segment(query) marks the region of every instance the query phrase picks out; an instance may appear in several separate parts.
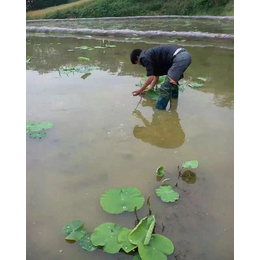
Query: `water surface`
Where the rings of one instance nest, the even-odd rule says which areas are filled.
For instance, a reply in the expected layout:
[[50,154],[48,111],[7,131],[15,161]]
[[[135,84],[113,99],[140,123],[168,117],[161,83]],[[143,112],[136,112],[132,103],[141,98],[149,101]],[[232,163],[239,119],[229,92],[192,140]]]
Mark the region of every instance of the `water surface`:
[[[131,93],[145,72],[144,68],[130,64],[129,55],[133,48],[148,49],[156,44],[119,42],[90,39],[39,37],[27,37],[27,56],[31,56],[31,63],[27,64],[27,120],[43,121],[48,120],[55,124],[54,128],[47,130],[47,136],[41,140],[27,139],[27,258],[40,260],[81,259],[98,260],[133,259],[123,254],[110,255],[98,250],[91,253],[80,249],[78,244],[67,244],[61,231],[64,225],[73,220],[82,220],[89,234],[99,225],[104,222],[112,222],[132,228],[134,224],[134,214],[126,213],[115,216],[104,212],[99,203],[100,195],[108,189],[134,186],[140,189],[146,198],[151,195],[151,206],[157,222],[157,233],[162,233],[162,222],[165,227],[163,234],[175,244],[175,254],[180,254],[178,259],[193,260],[208,260],[233,259],[233,170],[234,135],[233,131],[234,113],[233,50],[214,47],[186,47],[192,56],[192,64],[185,74],[185,79],[197,81],[197,77],[204,77],[208,79],[204,87],[199,89],[186,88],[177,101],[172,102],[171,111],[154,111],[155,102],[143,99],[136,109],[140,97],[132,97]],[[155,169],[162,164],[168,172],[165,177],[171,178],[171,185],[179,184],[175,191],[180,192],[180,200],[172,204],[163,203],[155,194],[155,189],[160,186],[155,177]],[[193,159],[199,160],[199,167],[194,171],[197,176],[196,184],[188,184],[178,178],[177,167],[185,161]],[[64,66],[85,66],[78,58],[80,55],[91,59],[88,65],[101,67],[84,79],[84,73],[71,73],[67,75],[59,71]],[[116,44],[117,48],[88,51],[75,48],[81,46],[102,46],[106,44]],[[148,211],[145,205],[138,213],[140,217],[144,217]],[[167,259],[175,260],[174,254]]]

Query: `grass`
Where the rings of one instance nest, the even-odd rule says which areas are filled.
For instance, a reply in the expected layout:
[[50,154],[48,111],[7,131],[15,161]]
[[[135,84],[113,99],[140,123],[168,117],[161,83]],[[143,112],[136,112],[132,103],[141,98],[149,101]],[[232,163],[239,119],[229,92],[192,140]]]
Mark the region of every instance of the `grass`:
[[234,0],[163,0],[165,1],[157,0],[82,0],[80,1],[35,11],[27,12],[27,19],[35,19],[39,18],[51,19],[79,18],[98,17],[113,17],[130,16],[163,15],[232,15],[234,12]]
[[33,19],[42,18],[48,15],[50,15],[56,12],[61,12],[72,8],[81,6],[91,2],[95,0],[81,0],[79,1],[70,3],[57,6],[50,7],[43,9],[34,11],[30,11],[26,12],[26,19]]

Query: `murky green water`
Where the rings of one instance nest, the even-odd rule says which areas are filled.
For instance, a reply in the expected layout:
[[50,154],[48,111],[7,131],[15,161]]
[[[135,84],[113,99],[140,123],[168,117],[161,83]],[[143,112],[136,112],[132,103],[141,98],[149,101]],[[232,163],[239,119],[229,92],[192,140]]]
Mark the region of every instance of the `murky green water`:
[[[161,233],[163,222],[165,227],[163,234],[173,241],[175,248],[175,254],[180,254],[177,259],[194,260],[206,260],[233,259],[233,187],[234,173],[233,161],[234,137],[233,128],[234,116],[233,61],[234,51],[215,47],[186,47],[192,56],[193,62],[185,74],[186,79],[206,76],[209,80],[202,89],[187,88],[180,95],[178,102],[173,102],[171,112],[154,111],[155,102],[143,100],[135,110],[140,98],[131,95],[140,78],[146,74],[144,68],[130,64],[129,55],[133,48],[145,49],[156,45],[143,43],[130,43],[99,41],[92,39],[28,37],[27,56],[31,56],[31,63],[27,65],[27,120],[43,121],[48,120],[55,124],[54,128],[47,130],[47,136],[41,140],[27,139],[27,258],[41,260],[78,259],[105,260],[132,258],[123,254],[109,255],[100,250],[90,253],[83,250],[76,244],[67,244],[61,231],[63,226],[73,220],[83,220],[88,234],[102,222],[113,222],[130,228],[134,226],[134,214],[126,213],[115,216],[104,212],[99,204],[100,194],[111,188],[121,188],[125,186],[135,186],[141,190],[145,197],[151,196],[151,206],[157,222],[156,233]],[[155,169],[162,164],[169,173],[165,177],[171,178],[172,185],[178,182],[177,190],[180,194],[180,200],[172,204],[163,203],[155,194],[155,189],[160,186],[155,177]],[[199,160],[199,167],[194,171],[197,176],[196,183],[190,185],[178,179],[177,166],[188,160]],[[59,74],[59,68],[63,66],[83,66],[82,62],[78,60],[78,56],[83,56],[91,59],[88,65],[101,67],[99,71],[92,71],[90,76],[82,79],[83,73]],[[74,48],[81,45],[94,46],[116,43],[117,48],[84,51]],[[140,217],[147,215],[147,210],[145,206],[139,212]],[[175,260],[174,254],[167,259]]]
[[50,20],[35,22],[28,22],[27,25],[30,26],[40,26],[57,27],[75,29],[79,28],[90,29],[117,30],[128,29],[140,31],[158,30],[171,32],[172,31],[192,31],[221,33],[232,34],[234,33],[234,20],[202,19],[169,18],[162,19],[158,18],[152,18],[150,19],[134,19],[100,20],[85,20],[87,19],[69,20],[64,21],[62,20],[55,20],[57,21]]

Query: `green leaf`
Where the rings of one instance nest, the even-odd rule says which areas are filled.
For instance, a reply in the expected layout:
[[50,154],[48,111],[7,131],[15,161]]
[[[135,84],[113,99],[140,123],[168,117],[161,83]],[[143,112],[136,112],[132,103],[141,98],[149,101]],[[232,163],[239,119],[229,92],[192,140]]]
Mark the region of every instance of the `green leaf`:
[[83,222],[79,221],[73,221],[68,224],[62,229],[62,233],[68,235],[65,239],[68,241],[77,241],[79,240],[86,235],[86,232],[83,226],[84,225]]
[[97,247],[92,244],[90,237],[87,234],[79,240],[79,243],[80,247],[87,251],[91,252],[97,249]]
[[191,161],[187,161],[183,163],[182,167],[185,168],[193,168],[194,169],[198,167],[198,161],[197,160],[193,160]]
[[42,130],[46,129],[50,129],[55,125],[53,123],[48,121],[43,121],[45,122],[41,122],[39,125],[39,128],[40,126]]
[[124,229],[118,236],[118,241],[122,248],[126,253],[128,253],[133,250],[133,249],[137,247],[138,246],[133,244],[129,241],[128,237],[130,233],[133,230],[131,229]]
[[84,80],[92,74],[90,73],[86,73],[80,77],[83,79]]
[[118,46],[114,45],[107,45],[106,43],[106,47],[109,48],[114,48]]
[[90,59],[85,57],[78,57],[79,60],[86,62],[90,61]]
[[134,40],[140,40],[142,38],[131,38]]
[[192,82],[188,84],[190,87],[195,88],[202,87],[205,85],[202,83]]
[[128,237],[130,242],[133,244],[138,245],[141,243],[145,245],[147,245],[149,242],[151,238],[152,233],[155,225],[155,219],[154,215],[151,215],[151,216],[143,218],[139,223],[131,232]]
[[29,138],[40,139],[44,138],[47,134],[44,132],[32,132],[30,133],[29,134]]
[[129,212],[133,212],[136,206],[138,211],[143,205],[144,203],[144,198],[139,189],[138,189],[134,187],[126,187],[122,189],[111,189],[107,191],[103,194],[102,195],[100,199],[100,203],[103,209],[107,212],[113,214],[117,214],[121,213],[125,211]]
[[173,43],[178,42],[180,42],[176,39],[172,40],[170,40],[167,42]]
[[114,223],[107,222],[102,224],[96,228],[94,230],[91,236],[91,240],[94,246],[103,246],[104,251],[108,253],[114,254],[118,252],[121,248],[121,246],[119,242],[118,241],[118,235],[126,228],[121,226],[117,225]]
[[27,121],[26,124],[26,132],[39,132],[39,131],[52,128],[55,125],[52,122],[46,121],[39,123],[38,123],[34,121]]
[[161,186],[160,188],[156,189],[156,194],[160,197],[162,201],[167,202],[173,202],[179,199],[179,193],[175,192],[172,187],[173,186]]
[[139,244],[138,247],[138,251],[140,256],[142,260],[165,260],[167,259],[167,255],[171,255],[174,251],[174,247],[171,241],[167,238],[161,235],[155,234],[153,234],[151,238],[150,243],[147,245]]
[[87,73],[94,70],[98,70],[101,68],[97,67],[82,67],[78,66],[76,67],[65,67],[61,68],[61,72],[65,73],[70,72],[86,73]]
[[205,82],[207,81],[207,79],[202,77],[198,77],[196,78]]
[[167,76],[165,74],[164,76],[160,76],[158,80],[157,85],[158,85],[162,84],[165,80]]
[[163,166],[159,166],[156,171],[157,175],[161,177],[164,176],[164,167]]
[[86,50],[90,48],[87,46],[81,46],[79,47],[74,47],[82,50]]
[[30,63],[31,59],[31,57],[27,56],[26,61],[26,63]]
[[179,41],[182,42],[182,43],[187,41],[184,39]]
[[93,48],[98,49],[105,49],[107,47],[101,46],[96,46]]
[[148,90],[146,93],[146,97],[151,99],[154,100],[158,100],[159,96],[159,94],[155,91],[152,89]]
[[136,253],[132,259],[133,260],[142,260],[139,254],[137,252],[137,255]]
[[182,176],[182,180],[190,184],[194,184],[196,181],[196,174],[191,171],[187,170],[184,172],[183,172]]

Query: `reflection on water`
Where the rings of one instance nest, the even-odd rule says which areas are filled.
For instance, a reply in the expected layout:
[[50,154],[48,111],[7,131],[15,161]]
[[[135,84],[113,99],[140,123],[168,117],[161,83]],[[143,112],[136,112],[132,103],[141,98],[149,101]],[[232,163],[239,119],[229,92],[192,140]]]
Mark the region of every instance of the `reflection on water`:
[[182,128],[180,123],[180,119],[178,115],[177,110],[178,100],[172,100],[171,105],[170,111],[162,111],[154,109],[154,104],[146,100],[143,100],[142,107],[149,106],[154,110],[151,122],[145,118],[139,110],[136,110],[132,113],[143,122],[144,126],[140,126],[136,125],[133,130],[133,133],[136,138],[141,140],[146,143],[150,143],[152,145],[163,148],[178,148],[184,143],[185,139],[185,134]]

